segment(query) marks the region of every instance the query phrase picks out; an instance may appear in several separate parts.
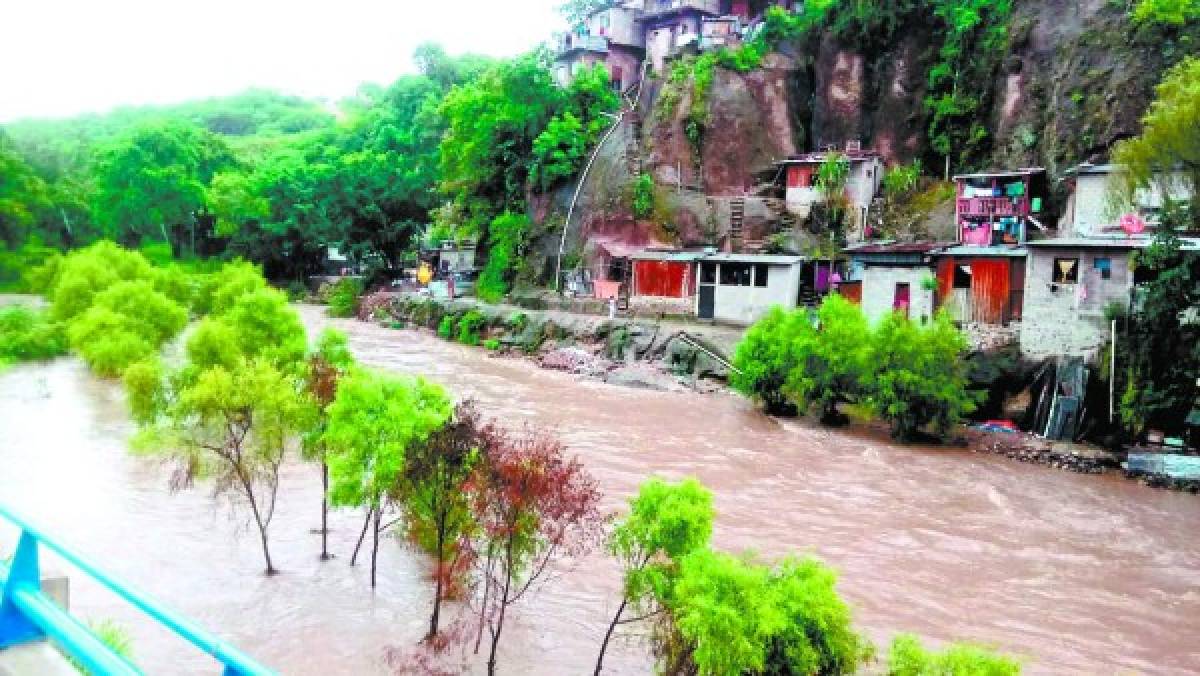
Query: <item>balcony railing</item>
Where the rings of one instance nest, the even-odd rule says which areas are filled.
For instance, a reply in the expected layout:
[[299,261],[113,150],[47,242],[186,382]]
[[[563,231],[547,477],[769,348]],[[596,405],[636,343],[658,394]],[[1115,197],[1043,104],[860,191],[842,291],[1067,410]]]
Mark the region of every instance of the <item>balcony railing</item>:
[[987,198],[976,197],[959,199],[957,204],[959,214],[965,216],[1012,216],[1025,215],[1029,214],[1028,202],[1020,198],[1015,205],[1009,197]]
[[560,54],[575,51],[607,52],[609,43],[607,38],[603,36],[587,34],[585,35],[573,34],[569,34],[562,39],[559,50]]
[[9,564],[0,562],[0,649],[47,638],[51,639],[91,673],[110,675],[138,675],[143,672],[103,643],[94,633],[50,599],[41,589],[39,565],[39,547],[44,546],[94,580],[222,664],[224,676],[267,676],[273,673],[239,651],[182,617],[173,613],[97,568],[82,556],[58,542],[0,504],[0,518],[16,526],[20,532],[17,548]]
[[716,14],[720,13],[720,4],[718,0],[647,0],[644,13],[647,18],[681,9],[693,9]]

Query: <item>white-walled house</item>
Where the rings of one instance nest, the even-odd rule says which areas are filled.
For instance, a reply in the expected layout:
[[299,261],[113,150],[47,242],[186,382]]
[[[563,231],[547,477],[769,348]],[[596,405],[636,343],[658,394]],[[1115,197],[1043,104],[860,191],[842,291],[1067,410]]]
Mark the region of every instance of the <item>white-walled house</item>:
[[697,263],[699,270],[696,297],[696,316],[701,319],[710,319],[742,325],[752,324],[777,305],[789,310],[798,306],[803,265],[806,259],[800,256],[720,253],[705,256]]
[[[860,234],[870,215],[870,208],[881,187],[884,171],[883,159],[877,152],[860,150],[855,143],[850,143],[845,153],[839,153],[848,160],[850,166],[844,193],[849,204],[849,231]],[[824,197],[817,185],[818,169],[835,151],[825,151],[793,156],[776,164],[786,173],[785,204],[787,209],[801,218],[807,218],[813,205],[824,202]]]
[[1182,171],[1160,176],[1149,186],[1138,192],[1132,204],[1111,199],[1118,170],[1115,165],[1107,164],[1096,165],[1085,163],[1066,171],[1070,192],[1060,225],[1062,235],[1084,237],[1121,235],[1122,231],[1119,222],[1122,215],[1136,213],[1152,228],[1159,223],[1161,212],[1167,200],[1179,202],[1191,200],[1191,193]]

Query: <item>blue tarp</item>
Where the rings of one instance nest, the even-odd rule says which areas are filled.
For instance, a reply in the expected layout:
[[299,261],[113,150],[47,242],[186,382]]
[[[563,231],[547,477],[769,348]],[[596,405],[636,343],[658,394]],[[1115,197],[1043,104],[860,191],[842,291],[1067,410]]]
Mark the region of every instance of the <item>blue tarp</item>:
[[1172,454],[1135,453],[1128,456],[1125,466],[1128,470],[1157,475],[1167,476],[1174,479],[1183,479],[1200,480],[1200,456],[1187,456]]

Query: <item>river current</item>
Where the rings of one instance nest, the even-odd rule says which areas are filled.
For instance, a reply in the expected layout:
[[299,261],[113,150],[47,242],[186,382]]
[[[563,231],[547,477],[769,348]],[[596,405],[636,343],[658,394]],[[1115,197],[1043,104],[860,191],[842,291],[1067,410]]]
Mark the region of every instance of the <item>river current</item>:
[[[841,570],[839,589],[852,607],[857,625],[882,648],[898,630],[916,633],[932,642],[970,638],[1018,654],[1033,674],[1200,673],[1200,499],[1109,477],[1076,475],[953,449],[898,446],[882,437],[769,419],[737,396],[655,392],[615,387],[441,341],[426,333],[390,330],[348,320],[325,320],[319,307],[300,308],[311,332],[331,323],[348,332],[356,355],[369,365],[426,376],[478,401],[483,411],[512,425],[535,424],[555,430],[599,480],[609,512],[618,510],[646,476],[697,477],[715,492],[715,546],[730,551],[753,550],[766,559],[813,553]],[[164,468],[126,451],[132,428],[118,384],[95,379],[76,358],[20,365],[0,374],[0,498],[115,574],[218,633],[256,658],[288,674],[385,674],[384,651],[413,645],[427,625],[430,597],[427,558],[398,539],[381,546],[379,588],[371,592],[367,567],[346,565],[362,520],[354,511],[337,511],[331,516],[333,562],[318,562],[320,477],[314,467],[290,462],[284,469],[271,539],[279,576],[263,577],[257,536],[243,514],[213,501],[204,486],[172,495]],[[539,592],[512,608],[499,655],[501,674],[589,674],[605,627],[619,597],[618,567],[599,552],[560,565]],[[132,632],[136,660],[150,673],[213,673],[211,662],[95,585],[74,574],[71,607],[82,618],[116,620]],[[651,674],[653,660],[636,635],[625,635],[610,647],[605,673]],[[485,657],[466,656],[466,670],[482,674]],[[14,532],[0,524],[0,547],[11,548]]]

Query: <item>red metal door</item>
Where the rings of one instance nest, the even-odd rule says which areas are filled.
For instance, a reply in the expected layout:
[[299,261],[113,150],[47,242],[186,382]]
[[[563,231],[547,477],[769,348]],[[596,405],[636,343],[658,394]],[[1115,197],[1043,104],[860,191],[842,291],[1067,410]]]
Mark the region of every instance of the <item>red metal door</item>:
[[977,259],[971,262],[972,280],[971,290],[974,321],[989,324],[1000,324],[1004,322],[1006,308],[1010,294],[1010,268],[1008,259]]

